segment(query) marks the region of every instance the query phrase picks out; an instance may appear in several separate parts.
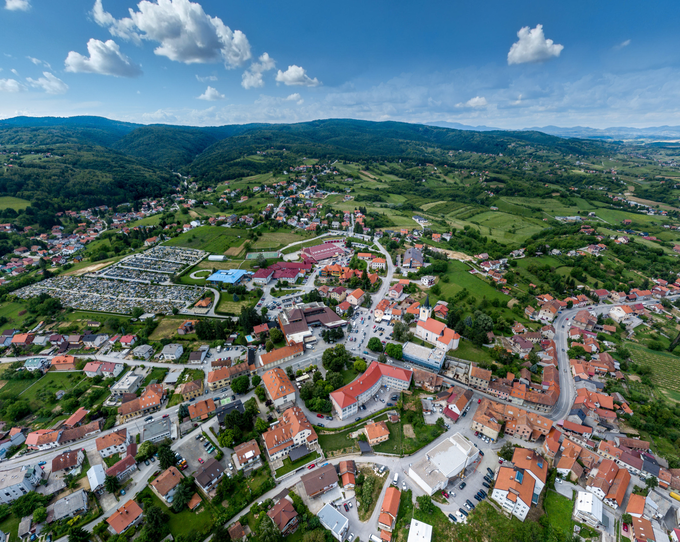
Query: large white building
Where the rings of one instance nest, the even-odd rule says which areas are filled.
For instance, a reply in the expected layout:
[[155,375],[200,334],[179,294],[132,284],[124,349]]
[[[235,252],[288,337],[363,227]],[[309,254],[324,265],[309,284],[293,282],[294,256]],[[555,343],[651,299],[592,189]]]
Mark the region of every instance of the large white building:
[[333,407],[338,416],[342,420],[357,414],[360,406],[378,393],[381,386],[386,386],[393,390],[405,390],[409,388],[412,376],[412,371],[373,361],[365,372],[349,384],[331,393],[330,396]]
[[0,472],[0,503],[8,504],[29,492],[35,490],[42,480],[43,470],[36,465],[24,465]]
[[407,542],[430,542],[432,538],[432,526],[418,520],[412,518],[410,526],[408,538]]
[[423,459],[409,467],[408,476],[412,479],[429,495],[433,495],[436,491],[444,489],[449,483],[453,479],[463,472],[466,468],[475,462],[479,456],[479,450],[472,443],[458,432],[428,451]]

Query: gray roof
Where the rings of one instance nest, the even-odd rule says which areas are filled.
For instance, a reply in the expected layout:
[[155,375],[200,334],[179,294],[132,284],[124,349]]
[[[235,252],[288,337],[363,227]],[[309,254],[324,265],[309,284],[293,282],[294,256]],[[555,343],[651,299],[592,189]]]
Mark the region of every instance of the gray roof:
[[75,515],[79,511],[87,508],[88,505],[87,500],[87,496],[84,490],[82,489],[55,502],[51,507],[53,511],[53,520],[58,520]]
[[170,418],[161,418],[148,423],[144,425],[143,430],[143,436],[142,441],[150,440],[155,438],[159,436],[170,432],[171,428],[171,423]]
[[21,538],[27,535],[30,531],[31,526],[32,522],[32,514],[31,516],[27,516],[21,519],[18,530],[18,536]]
[[203,488],[208,487],[215,480],[222,476],[224,468],[218,461],[213,458],[210,459],[195,472],[195,481]]
[[348,519],[330,504],[326,504],[317,514],[317,516],[323,525],[329,530],[336,534],[336,538],[341,539],[343,532],[347,529],[348,523]]
[[87,475],[91,490],[94,490],[100,486],[104,484],[106,475],[103,467],[100,463],[92,467],[87,471]]
[[176,354],[177,350],[180,348],[182,348],[181,345],[175,343],[171,343],[164,346],[162,350],[162,354],[165,355],[172,355]]

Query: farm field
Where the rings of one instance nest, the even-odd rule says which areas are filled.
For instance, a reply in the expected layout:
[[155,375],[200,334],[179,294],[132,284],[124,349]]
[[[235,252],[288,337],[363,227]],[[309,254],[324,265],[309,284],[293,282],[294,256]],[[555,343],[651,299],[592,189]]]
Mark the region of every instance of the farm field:
[[18,211],[26,208],[30,205],[30,201],[19,198],[9,196],[0,197],[0,210],[4,210],[10,208]]
[[527,218],[498,211],[487,211],[469,218],[468,222],[477,225],[482,235],[487,235],[495,239],[500,243],[521,242],[535,234],[541,231],[546,227],[538,221],[534,219]]
[[673,392],[680,393],[680,358],[668,352],[654,351],[632,343],[626,345],[630,351],[633,361],[639,365],[651,367],[653,372],[652,377],[652,381],[660,387],[669,390]]
[[[4,316],[8,319],[7,324],[17,327],[21,327],[22,323],[29,315],[26,311],[25,307],[22,303],[14,302],[0,303],[0,316]],[[24,313],[20,315],[21,311]]]
[[274,250],[281,248],[291,243],[300,241],[309,237],[309,234],[303,235],[292,232],[264,232],[262,236],[257,241],[252,244],[252,249],[260,251],[267,249]]
[[150,336],[149,339],[153,341],[159,341],[162,339],[169,339],[177,335],[177,330],[182,323],[187,319],[183,318],[181,319],[175,318],[163,318]]
[[213,253],[222,254],[232,247],[241,245],[245,240],[245,233],[243,230],[228,228],[208,226],[202,226],[188,232],[183,233],[167,242],[165,244],[169,246],[179,246],[204,250]]

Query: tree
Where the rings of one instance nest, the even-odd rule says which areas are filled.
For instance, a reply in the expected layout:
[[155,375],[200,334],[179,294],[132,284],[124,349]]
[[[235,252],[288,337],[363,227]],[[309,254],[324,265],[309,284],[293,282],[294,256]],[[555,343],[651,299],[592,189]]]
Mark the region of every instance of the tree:
[[137,455],[135,457],[136,461],[140,462],[145,460],[149,458],[155,454],[157,450],[157,445],[150,441],[145,441],[139,446]]
[[233,380],[231,386],[234,393],[239,394],[243,394],[247,392],[249,388],[250,383],[250,379],[248,375],[242,375]]
[[183,479],[180,483],[173,498],[173,503],[172,507],[173,511],[177,513],[181,512],[191,499],[195,492],[194,481],[193,477],[189,477]]
[[259,433],[263,433],[267,431],[269,429],[269,425],[265,420],[261,418],[257,418],[256,422],[255,423],[255,428]]
[[267,514],[260,514],[260,518],[256,530],[257,537],[260,542],[281,542],[282,536],[278,528]]
[[383,346],[379,338],[375,337],[372,337],[368,342],[367,346],[371,351],[376,352],[382,352],[383,350]]
[[90,538],[90,533],[86,531],[81,527],[75,526],[69,530],[68,535],[68,542],[88,542]]
[[167,534],[169,530],[168,521],[168,516],[157,506],[150,506],[145,511],[145,516],[146,524],[143,530],[143,532],[151,542],[157,542],[163,539]]
[[658,485],[658,481],[656,477],[650,476],[645,481],[645,485],[649,490],[656,488]]
[[270,338],[274,343],[278,343],[282,341],[283,339],[283,335],[282,331],[277,328],[272,328],[269,333]]
[[121,486],[120,480],[116,476],[108,475],[105,478],[104,486],[107,492],[113,494],[119,490]]
[[380,353],[378,356],[377,361],[380,363],[387,363],[387,358],[385,354],[384,353]]
[[[189,416],[189,412],[187,403],[182,403],[179,407],[178,412],[178,416],[180,420]],[[148,442],[150,441],[145,441]]]
[[502,447],[499,453],[498,452],[499,457],[500,457],[507,461],[511,461],[514,454],[514,447],[511,443],[507,442],[502,446]]
[[230,542],[231,540],[230,535],[229,537],[228,531],[225,525],[218,525],[213,531],[212,542]]
[[632,515],[628,513],[624,513],[622,516],[622,522],[625,524],[632,524]]
[[36,509],[33,513],[33,522],[37,524],[38,523],[43,523],[47,518],[47,513],[46,508],[42,507]]
[[265,348],[266,352],[271,352],[275,347],[274,343],[270,340],[267,340],[265,344]]
[[[350,361],[350,356],[344,345],[340,344],[325,350],[322,357],[322,363],[323,367],[330,371],[337,372],[342,372]],[[314,377],[316,379],[316,373]]]
[[366,370],[367,366],[366,362],[362,359],[356,359],[353,365],[355,372],[359,373],[363,373]]
[[428,495],[423,495],[416,498],[418,506],[422,512],[429,515],[435,513],[435,507],[430,496]]
[[161,469],[165,470],[171,467],[176,465],[177,461],[177,457],[168,444],[164,444],[159,447],[158,452],[158,458],[160,465]]
[[257,387],[260,383],[262,379],[261,378],[259,375],[255,374],[253,374],[251,379],[251,383],[253,387]]
[[46,506],[50,499],[50,497],[41,495],[34,491],[31,491],[15,500],[11,505],[12,514],[17,517],[20,518],[31,515],[38,508]]
[[131,312],[132,319],[133,318],[138,318],[142,315],[144,314],[144,309],[140,307],[134,307]]

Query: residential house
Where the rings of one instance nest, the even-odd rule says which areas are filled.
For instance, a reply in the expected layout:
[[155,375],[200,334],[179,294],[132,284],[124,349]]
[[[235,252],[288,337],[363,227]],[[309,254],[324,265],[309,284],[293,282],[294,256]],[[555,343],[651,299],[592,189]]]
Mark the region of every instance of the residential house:
[[210,458],[202,465],[198,469],[194,474],[194,478],[198,486],[207,494],[215,487],[224,474],[224,467],[217,461],[213,458]]
[[313,427],[300,408],[296,406],[294,406],[284,411],[276,424],[273,424],[262,436],[269,459],[272,460],[283,458],[289,455],[292,450],[299,446],[310,446],[318,443],[318,437]]
[[399,508],[401,493],[396,487],[390,486],[386,491],[381,507],[378,519],[378,527],[383,531],[392,532],[395,526]]
[[295,404],[295,387],[288,377],[285,371],[278,367],[276,367],[265,372],[262,376],[262,380],[267,396],[272,402],[275,407],[279,412]]
[[364,430],[369,443],[372,446],[374,446],[389,439],[389,430],[383,420],[378,422],[370,422],[366,425]]
[[175,493],[183,478],[184,478],[180,471],[176,467],[171,466],[149,483],[153,491],[168,505],[172,502]]
[[96,439],[96,448],[102,458],[105,458],[115,454],[124,454],[126,451],[128,446],[132,441],[131,434],[124,428],[102,436]]
[[286,496],[277,502],[267,513],[279,530],[283,537],[289,535],[296,531],[298,524],[298,515],[291,500],[290,501]]
[[133,500],[131,500],[126,502],[123,506],[116,510],[106,521],[109,525],[109,530],[114,534],[118,535],[122,534],[132,527],[138,524],[143,519],[143,512],[141,507]]

